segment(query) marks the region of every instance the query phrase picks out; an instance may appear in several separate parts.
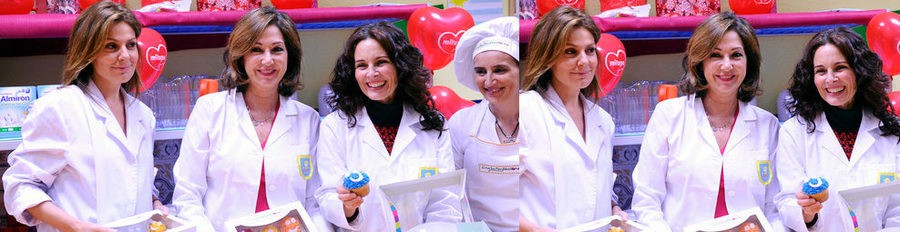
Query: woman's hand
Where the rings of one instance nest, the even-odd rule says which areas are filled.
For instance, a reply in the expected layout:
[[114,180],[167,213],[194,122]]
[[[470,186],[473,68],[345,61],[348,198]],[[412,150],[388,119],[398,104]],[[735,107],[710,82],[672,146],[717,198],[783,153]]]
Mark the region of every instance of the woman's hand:
[[363,202],[363,198],[352,192],[342,186],[338,186],[337,189],[338,197],[343,203],[343,209],[346,217],[351,217],[355,212],[359,208]]
[[153,202],[153,209],[158,210],[162,213],[163,219],[167,218],[169,214],[169,210],[161,201],[154,199]]
[[801,191],[800,191],[795,194],[796,196],[798,205],[802,208],[802,212],[805,224],[812,221],[817,213],[823,208],[822,204]]
[[617,205],[613,205],[612,210],[612,214],[620,216],[622,219],[621,221],[617,223],[614,221],[611,225],[619,227],[623,227],[627,224],[624,223],[628,221],[628,214]]

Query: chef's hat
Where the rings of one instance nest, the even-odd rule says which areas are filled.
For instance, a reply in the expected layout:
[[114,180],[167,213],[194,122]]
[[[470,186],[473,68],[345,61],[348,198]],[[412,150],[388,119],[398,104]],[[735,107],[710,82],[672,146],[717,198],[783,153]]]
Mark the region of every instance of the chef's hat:
[[474,57],[478,54],[487,51],[499,51],[508,54],[518,61],[519,59],[519,20],[515,17],[499,17],[474,26],[462,34],[456,49],[454,59],[454,68],[458,81],[465,86],[474,90],[478,91],[474,76]]

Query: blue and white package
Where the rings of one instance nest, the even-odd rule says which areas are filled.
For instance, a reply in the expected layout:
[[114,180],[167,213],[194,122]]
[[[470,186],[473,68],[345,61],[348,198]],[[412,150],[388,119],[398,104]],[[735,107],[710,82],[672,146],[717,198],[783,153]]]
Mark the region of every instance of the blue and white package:
[[17,87],[0,87],[0,138],[17,138],[21,137],[21,127],[31,108],[31,106],[37,95],[35,86],[19,86]]

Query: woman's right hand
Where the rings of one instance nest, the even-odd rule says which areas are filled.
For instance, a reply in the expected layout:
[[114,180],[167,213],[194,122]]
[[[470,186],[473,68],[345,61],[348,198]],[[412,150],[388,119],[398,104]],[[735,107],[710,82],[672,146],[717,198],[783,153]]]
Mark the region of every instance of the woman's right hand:
[[338,186],[337,189],[338,197],[343,203],[343,209],[346,217],[351,217],[355,212],[359,208],[363,202],[363,198],[354,193],[349,191],[349,190],[342,186]]
[[823,208],[822,204],[801,191],[799,191],[795,194],[796,196],[798,205],[802,208],[802,212],[805,224],[812,221],[817,213]]

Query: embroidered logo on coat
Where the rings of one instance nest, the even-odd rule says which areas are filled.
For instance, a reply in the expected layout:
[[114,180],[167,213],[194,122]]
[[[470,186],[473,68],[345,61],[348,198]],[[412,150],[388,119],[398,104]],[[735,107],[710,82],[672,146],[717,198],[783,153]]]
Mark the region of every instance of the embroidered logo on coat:
[[314,166],[312,163],[312,157],[309,155],[298,155],[297,161],[301,176],[306,180],[308,180],[313,176],[314,170]]
[[898,175],[896,172],[880,172],[879,174],[878,183],[886,183],[891,182],[896,180]]
[[771,162],[768,160],[758,160],[757,163],[757,168],[759,180],[763,185],[768,185],[772,180],[774,175],[772,171]]
[[496,174],[519,174],[520,169],[520,165],[491,165],[482,163],[478,163],[478,168],[479,172],[485,173]]
[[420,171],[419,178],[423,178],[433,176],[438,174],[438,169],[437,167],[423,166],[424,167],[420,167]]

